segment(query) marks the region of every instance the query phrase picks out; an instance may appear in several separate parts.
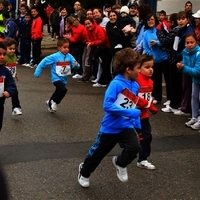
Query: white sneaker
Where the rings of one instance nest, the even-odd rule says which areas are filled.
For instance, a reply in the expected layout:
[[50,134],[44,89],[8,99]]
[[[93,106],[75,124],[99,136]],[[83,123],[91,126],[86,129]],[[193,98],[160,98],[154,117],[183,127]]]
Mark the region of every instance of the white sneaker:
[[197,121],[195,124],[191,125],[191,128],[195,130],[199,130],[200,128],[200,121]]
[[173,113],[176,115],[179,115],[190,116],[190,113],[186,113],[181,111],[182,110],[179,110]]
[[77,79],[81,79],[82,77],[82,75],[76,74],[72,76],[72,78]]
[[96,83],[91,86],[96,87],[107,87],[107,85],[103,85],[98,83]]
[[116,167],[117,175],[118,179],[123,182],[129,181],[128,180],[127,168],[126,167],[124,168],[121,167],[116,164],[117,156],[114,156],[112,159],[112,161],[115,167]]
[[57,109],[57,105],[52,99],[51,102],[51,109],[54,111],[58,110]]
[[21,108],[16,107],[16,108],[13,109],[12,114],[12,115],[16,116],[17,115],[22,115],[22,113]]
[[185,123],[185,126],[190,127],[192,126],[190,125],[194,125],[198,120],[194,118],[191,119],[191,120]]
[[96,80],[91,80],[92,83],[97,83],[98,81],[98,79],[94,79]]
[[156,169],[155,166],[146,160],[144,160],[140,162],[137,162],[137,167],[147,169],[152,170]]
[[164,112],[169,113],[173,113],[179,111],[178,109],[174,109],[169,106],[165,106],[167,107],[160,109]]
[[56,39],[53,38],[50,40],[54,41]]
[[23,67],[27,67],[28,63],[23,63],[25,64],[22,64]]
[[153,104],[160,104],[162,102],[154,99],[153,102]]
[[120,44],[117,44],[114,48],[115,49],[122,48],[124,47]]
[[48,101],[47,99],[46,104],[48,108],[48,111],[52,113],[56,112],[50,108],[52,107],[49,106],[49,99]]
[[79,181],[79,183],[82,187],[87,188],[90,186],[89,178],[87,178],[83,177],[80,173],[80,172],[82,168],[83,164],[82,162],[79,166],[78,183]]
[[166,106],[171,104],[169,103],[172,101],[168,100],[164,103],[162,104]]

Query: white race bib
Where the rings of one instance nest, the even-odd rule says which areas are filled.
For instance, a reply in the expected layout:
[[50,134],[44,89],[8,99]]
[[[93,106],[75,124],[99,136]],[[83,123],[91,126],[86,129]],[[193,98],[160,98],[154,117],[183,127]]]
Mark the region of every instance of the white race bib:
[[70,62],[57,62],[56,65],[56,73],[60,76],[64,76],[71,75],[71,71]]
[[153,100],[152,93],[152,89],[154,89],[150,86],[148,87],[141,87],[139,92],[138,96],[148,101],[148,105],[144,108],[149,108]]
[[118,94],[117,99],[115,102],[115,105],[120,107],[128,109],[132,108],[132,109],[136,107],[139,97],[137,96],[129,90],[126,87],[122,92]]
[[7,69],[8,68],[11,73],[12,77],[14,77],[15,78],[17,73],[16,66],[16,62],[9,62],[7,63],[6,64]]
[[3,77],[0,77],[0,97],[3,97],[4,87],[5,77],[1,76]]

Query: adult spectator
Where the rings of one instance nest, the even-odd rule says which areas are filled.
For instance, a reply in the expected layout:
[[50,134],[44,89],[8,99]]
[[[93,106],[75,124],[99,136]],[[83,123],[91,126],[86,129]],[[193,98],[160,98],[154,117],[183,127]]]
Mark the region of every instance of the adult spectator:
[[194,18],[192,15],[193,15],[192,9],[192,5],[191,1],[187,1],[185,4],[185,11],[187,14],[189,18],[190,22],[193,27],[195,27],[195,23]]
[[81,8],[81,3],[78,1],[77,0],[74,4],[74,13],[71,14],[71,16],[75,17],[73,18],[78,18],[78,14],[82,7]]
[[47,30],[49,34],[51,33],[50,26],[50,17],[51,13],[53,10],[53,9],[49,3],[48,4],[45,9],[44,9],[46,13],[46,18],[47,16],[46,20],[47,24]]

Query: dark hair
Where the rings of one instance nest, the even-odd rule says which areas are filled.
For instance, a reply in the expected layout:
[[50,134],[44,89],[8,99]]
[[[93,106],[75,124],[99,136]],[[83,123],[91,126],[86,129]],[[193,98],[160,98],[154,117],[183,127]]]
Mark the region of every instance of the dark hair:
[[60,47],[64,45],[62,44],[68,43],[69,45],[69,40],[64,38],[59,38],[57,42],[57,46]]
[[27,5],[23,4],[19,6],[21,7],[20,8],[24,7],[26,10],[26,6]]
[[86,20],[89,20],[93,25],[95,22],[95,20],[93,19],[87,18],[84,20],[84,24]]
[[4,11],[2,14],[2,16],[6,18],[6,19],[10,18],[10,15],[8,11]]
[[101,13],[102,17],[104,16],[103,12],[101,8],[95,7],[95,9],[94,7],[92,11],[94,11],[96,9]]
[[110,15],[110,13],[115,13],[118,19],[119,14],[114,10],[112,10],[108,12],[108,18]]
[[153,13],[153,11],[151,7],[149,5],[145,4],[141,4],[138,8],[139,15],[139,19],[141,20],[145,20],[146,16],[150,13]]
[[31,18],[31,16],[30,12],[26,12],[25,15],[26,16],[30,16]]
[[191,1],[187,1],[185,4],[186,7],[187,4],[191,4],[192,7],[192,2]]
[[107,3],[103,6],[106,8],[111,8],[113,6],[109,3]]
[[198,40],[197,37],[195,33],[190,33],[185,36],[185,41],[187,37],[193,37],[197,43]]
[[166,16],[166,12],[163,10],[162,9],[159,13],[160,14],[164,14],[162,15]]
[[175,23],[174,24],[173,27],[176,27],[178,25],[177,22],[177,13],[172,13],[169,17],[171,22]]
[[141,57],[141,65],[145,62],[147,62],[153,60],[154,60],[153,56],[148,55],[146,54],[142,54]]
[[156,27],[159,23],[159,22],[156,15],[153,13],[151,13],[147,15],[144,23],[145,29],[149,29],[149,27],[147,23],[149,19],[153,16],[155,20],[155,25]]
[[141,63],[141,58],[140,54],[135,51],[131,48],[126,48],[119,51],[115,54],[113,65],[115,72],[120,74],[124,74],[126,70],[126,68],[130,68],[131,70],[139,63]]
[[64,8],[67,12],[67,8],[63,6],[61,6],[59,10],[60,11],[64,10]]
[[189,21],[189,16],[187,12],[183,11],[179,11],[181,12],[177,13],[177,20],[184,18],[187,18]]
[[14,43],[16,47],[17,43],[16,40],[10,37],[6,37],[3,41],[3,42],[5,45],[7,47],[13,45]]
[[7,49],[4,43],[2,42],[0,42],[0,48],[5,49],[3,50],[7,50]]
[[35,11],[39,12],[38,9],[38,7],[37,6],[33,6],[32,8],[31,6],[31,10],[37,10]]

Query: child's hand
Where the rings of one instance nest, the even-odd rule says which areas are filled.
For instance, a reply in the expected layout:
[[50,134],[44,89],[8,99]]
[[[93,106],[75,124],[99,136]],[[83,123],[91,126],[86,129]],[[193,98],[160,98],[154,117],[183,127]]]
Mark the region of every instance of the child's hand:
[[10,95],[7,91],[4,91],[3,94],[3,96],[7,98],[11,96]]
[[182,62],[178,62],[176,65],[178,69],[180,69],[184,67],[184,64]]
[[89,49],[91,45],[91,43],[89,42],[85,43],[87,44],[87,49]]
[[78,62],[76,60],[74,63],[74,66],[78,66]]

